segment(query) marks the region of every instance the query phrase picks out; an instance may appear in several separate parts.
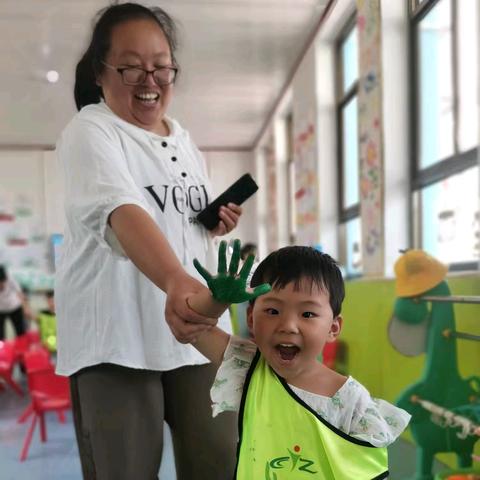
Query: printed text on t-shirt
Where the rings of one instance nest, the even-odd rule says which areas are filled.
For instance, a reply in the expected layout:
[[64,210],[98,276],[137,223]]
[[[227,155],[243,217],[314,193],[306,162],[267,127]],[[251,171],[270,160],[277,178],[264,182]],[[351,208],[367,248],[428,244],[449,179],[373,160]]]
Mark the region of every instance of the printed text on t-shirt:
[[185,213],[185,209],[189,207],[193,212],[201,212],[208,204],[208,195],[205,185],[192,185],[187,187],[166,185],[154,186],[155,185],[146,186],[145,188],[151,195],[163,213],[170,202],[178,213],[183,214]]

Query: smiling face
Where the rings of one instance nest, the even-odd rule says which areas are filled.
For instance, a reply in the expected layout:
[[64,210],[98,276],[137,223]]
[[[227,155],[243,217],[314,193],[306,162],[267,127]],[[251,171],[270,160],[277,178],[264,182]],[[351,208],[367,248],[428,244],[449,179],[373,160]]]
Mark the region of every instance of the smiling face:
[[[139,127],[163,135],[168,135],[168,128],[163,119],[173,93],[173,85],[159,86],[154,82],[152,75],[148,75],[142,84],[133,86],[124,84],[121,75],[113,69],[105,67],[97,82],[102,88],[105,101],[109,108],[122,119]],[[133,66],[151,70],[163,66],[172,66],[171,54],[167,38],[158,24],[151,20],[143,19],[126,21],[118,25],[113,29],[111,37],[111,47],[105,59],[106,63],[117,68]]]
[[297,383],[314,375],[323,368],[316,358],[321,354],[326,343],[334,341],[341,329],[341,316],[334,317],[329,301],[329,293],[305,279],[300,285],[299,289],[295,289],[294,284],[290,282],[284,289],[277,289],[257,298],[253,306],[249,308],[247,320],[255,342],[268,363],[275,371],[289,383]]

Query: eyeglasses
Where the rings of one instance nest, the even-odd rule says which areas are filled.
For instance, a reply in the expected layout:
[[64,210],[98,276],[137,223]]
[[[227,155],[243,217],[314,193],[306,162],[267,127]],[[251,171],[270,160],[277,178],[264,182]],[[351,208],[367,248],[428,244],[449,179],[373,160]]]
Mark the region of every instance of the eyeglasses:
[[103,62],[102,62],[105,66],[118,72],[122,77],[123,84],[133,86],[142,84],[146,79],[148,74],[152,74],[153,79],[158,86],[164,86],[174,83],[178,70],[178,68],[170,66],[163,66],[156,68],[153,70],[149,70],[139,67],[116,67]]

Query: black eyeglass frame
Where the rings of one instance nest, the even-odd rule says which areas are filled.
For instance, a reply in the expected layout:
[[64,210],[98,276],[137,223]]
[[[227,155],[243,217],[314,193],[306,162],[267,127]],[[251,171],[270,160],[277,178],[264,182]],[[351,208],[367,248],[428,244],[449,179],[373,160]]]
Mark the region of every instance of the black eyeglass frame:
[[[159,86],[166,86],[174,83],[178,72],[178,67],[170,66],[164,66],[156,68],[152,70],[148,70],[141,67],[136,66],[120,67],[116,67],[107,63],[102,61],[101,63],[107,67],[116,71],[121,75],[122,81],[125,85],[132,86],[140,85],[144,82],[149,74],[151,74],[155,83]],[[127,70],[133,70],[133,69],[142,71],[144,74],[140,81],[134,83],[126,82],[123,72]],[[170,82],[166,83],[158,83],[155,77],[154,73],[157,71],[161,71],[164,70],[169,70],[174,72],[173,78]]]

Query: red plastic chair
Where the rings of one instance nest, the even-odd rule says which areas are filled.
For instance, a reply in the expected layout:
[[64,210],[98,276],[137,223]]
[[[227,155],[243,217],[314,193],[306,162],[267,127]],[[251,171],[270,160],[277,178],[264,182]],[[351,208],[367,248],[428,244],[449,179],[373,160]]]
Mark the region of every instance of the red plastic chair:
[[29,337],[26,333],[22,335],[18,336],[13,340],[14,345],[15,357],[15,361],[19,363],[23,364],[23,357],[25,353],[29,350],[31,342]]
[[[31,348],[26,355],[25,363],[26,373],[41,370],[50,370],[54,373],[54,367],[50,360],[50,353],[42,346],[36,346]],[[29,416],[33,413],[33,402],[31,402],[17,419],[17,423],[24,423]],[[63,414],[59,412],[59,418],[61,423],[65,422]]]
[[39,346],[42,342],[41,341],[40,332],[37,330],[29,330],[24,334],[28,339],[28,340],[29,345],[34,345],[38,344]]
[[27,457],[29,448],[38,418],[40,422],[40,435],[42,443],[47,440],[45,418],[45,412],[51,411],[62,412],[71,406],[70,398],[69,381],[68,377],[57,376],[54,372],[52,366],[41,369],[39,366],[39,356],[38,351],[24,353],[24,357],[27,373],[27,377],[29,389],[32,400],[32,408],[33,418],[22,449],[20,457],[20,461],[24,461]]
[[54,371],[54,367],[50,360],[50,354],[42,345],[38,345],[34,347],[30,347],[28,351],[24,353],[24,363],[27,374],[38,370],[42,370],[49,369]]
[[16,355],[14,345],[11,341],[0,341],[0,378],[2,378],[19,396],[23,396],[24,394],[20,386],[13,380],[12,375],[13,370],[16,360]]
[[29,330],[25,333],[17,337],[13,340],[14,344],[15,356],[15,360],[19,365],[23,372],[24,370],[24,357],[25,353],[32,349],[42,347],[38,331]]

